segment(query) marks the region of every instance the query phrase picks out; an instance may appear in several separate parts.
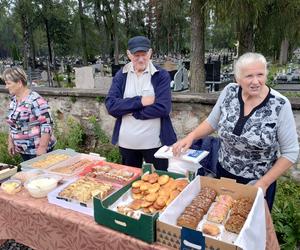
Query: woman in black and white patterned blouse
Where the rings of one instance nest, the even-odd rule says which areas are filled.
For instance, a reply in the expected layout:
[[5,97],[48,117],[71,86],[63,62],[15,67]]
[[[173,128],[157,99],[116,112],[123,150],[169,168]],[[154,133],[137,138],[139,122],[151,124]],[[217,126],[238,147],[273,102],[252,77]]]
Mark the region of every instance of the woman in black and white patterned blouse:
[[219,153],[218,176],[232,178],[243,184],[251,182],[256,186],[262,188],[265,194],[270,210],[273,204],[276,186],[276,180],[280,176],[296,162],[299,151],[299,145],[297,135],[295,122],[290,103],[287,98],[266,85],[267,77],[267,62],[263,55],[256,53],[246,53],[239,58],[236,63],[234,69],[237,83],[232,83],[227,85],[220,95],[216,104],[207,119],[203,122],[183,139],[174,144],[173,151],[177,156],[180,152],[189,148],[194,140],[202,138],[217,130],[219,137],[221,141]]

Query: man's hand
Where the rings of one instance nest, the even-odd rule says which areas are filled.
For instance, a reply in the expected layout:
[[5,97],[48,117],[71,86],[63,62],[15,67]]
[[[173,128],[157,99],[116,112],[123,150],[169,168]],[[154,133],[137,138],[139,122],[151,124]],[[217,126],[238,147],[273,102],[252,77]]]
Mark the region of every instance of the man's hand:
[[152,105],[155,101],[155,97],[153,96],[142,96],[142,97],[141,101],[143,106],[147,106]]
[[39,146],[36,150],[36,154],[37,156],[47,153],[47,147],[45,147]]

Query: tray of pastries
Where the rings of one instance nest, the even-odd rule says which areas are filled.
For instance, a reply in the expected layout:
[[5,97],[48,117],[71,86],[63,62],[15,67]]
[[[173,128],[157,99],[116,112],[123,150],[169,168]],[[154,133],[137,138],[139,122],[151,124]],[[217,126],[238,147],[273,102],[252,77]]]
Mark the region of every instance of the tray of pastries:
[[233,242],[237,237],[242,228],[253,205],[253,201],[247,197],[242,197],[236,200],[231,196],[227,194],[222,194],[218,195],[214,189],[210,187],[202,187],[199,193],[185,209],[177,219],[177,225],[180,226],[202,231],[206,235],[227,242]]
[[199,223],[207,212],[214,201],[217,195],[215,190],[209,187],[203,187],[200,192],[185,209],[182,214],[178,217],[177,221],[177,225],[179,226],[186,227],[194,229],[196,229]]
[[138,178],[141,174],[141,169],[113,163],[103,161],[99,161],[93,165],[86,168],[84,170],[80,175],[83,176],[85,175],[91,177],[101,180],[105,180],[117,183],[124,184],[128,183]]
[[64,161],[67,160],[73,156],[79,154],[72,150],[66,150],[58,149],[43,155],[39,156],[27,161],[25,161],[20,164],[23,170],[24,169],[29,169],[33,168],[38,169],[47,169],[52,166],[59,163]]
[[253,205],[253,201],[251,199],[247,198],[240,198],[234,203],[233,204],[230,214],[229,218],[226,222],[225,225],[225,229],[230,232],[238,234],[241,230]]
[[179,194],[188,184],[188,179],[174,179],[167,175],[163,175],[159,176],[156,172],[155,173],[143,175],[141,179],[136,181],[132,183],[132,187],[127,195],[122,202],[116,204],[111,208],[116,210],[120,213],[127,215],[134,218],[138,218],[141,213],[149,214],[153,214],[157,212],[160,212],[166,208]]
[[72,175],[78,174],[85,168],[93,164],[99,160],[99,157],[97,156],[88,155],[84,154],[79,154],[75,156],[74,156],[63,162],[57,164],[47,169],[46,172],[57,174],[65,176],[74,176]]
[[97,180],[93,178],[87,177],[81,177],[63,188],[64,189],[60,190],[56,198],[59,199],[70,202],[78,203],[83,206],[92,207],[92,196],[96,196],[101,199],[105,198],[122,187],[118,186],[111,183],[103,182]]

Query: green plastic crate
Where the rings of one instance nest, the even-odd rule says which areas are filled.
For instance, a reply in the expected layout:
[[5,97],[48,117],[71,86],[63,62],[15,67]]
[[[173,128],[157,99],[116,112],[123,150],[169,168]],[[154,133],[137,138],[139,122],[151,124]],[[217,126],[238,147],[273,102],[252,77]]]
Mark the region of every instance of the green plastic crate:
[[[141,216],[138,220],[109,209],[107,208],[115,202],[125,193],[131,188],[131,183],[126,186],[102,201],[99,199],[94,197],[93,201],[94,205],[94,218],[97,223],[126,234],[134,237],[144,241],[148,243],[152,243],[155,241],[156,233],[156,221],[159,216],[158,212],[152,215],[141,214]],[[175,179],[180,178],[184,178],[185,176],[180,174],[162,171],[154,171],[160,175],[166,174]],[[152,164],[144,164],[143,169],[144,173],[148,171],[152,173]]]

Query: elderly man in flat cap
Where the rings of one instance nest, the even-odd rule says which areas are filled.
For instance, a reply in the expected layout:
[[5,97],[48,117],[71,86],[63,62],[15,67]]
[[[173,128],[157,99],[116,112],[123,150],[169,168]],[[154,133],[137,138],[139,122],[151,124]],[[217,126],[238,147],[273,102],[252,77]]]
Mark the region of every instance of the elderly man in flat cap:
[[127,64],[121,69],[117,73],[113,79],[111,87],[105,101],[106,107],[110,115],[116,118],[112,139],[112,144],[118,144],[120,152],[122,156],[122,163],[129,166],[141,167],[143,162],[152,163],[156,169],[163,170],[167,170],[168,162],[166,159],[155,159],[154,154],[162,145],[172,145],[176,140],[176,136],[169,115],[171,111],[171,102],[170,77],[168,72],[154,65],[150,59],[152,53],[150,40],[143,36],[137,36],[129,39],[127,54],[131,62]]

